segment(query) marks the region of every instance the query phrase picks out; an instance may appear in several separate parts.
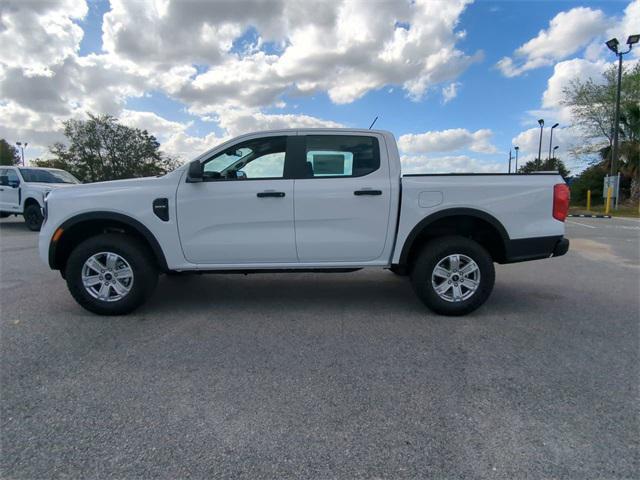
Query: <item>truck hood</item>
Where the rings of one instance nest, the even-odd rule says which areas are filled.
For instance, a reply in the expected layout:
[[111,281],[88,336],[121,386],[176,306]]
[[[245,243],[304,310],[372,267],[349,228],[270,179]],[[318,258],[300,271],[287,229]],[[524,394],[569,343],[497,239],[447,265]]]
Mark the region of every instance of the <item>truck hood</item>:
[[50,199],[63,198],[73,198],[79,201],[90,198],[97,197],[109,197],[119,192],[150,191],[161,190],[167,186],[176,184],[175,176],[177,172],[173,172],[161,177],[149,177],[109,181],[72,185],[67,188],[52,190],[49,196]]

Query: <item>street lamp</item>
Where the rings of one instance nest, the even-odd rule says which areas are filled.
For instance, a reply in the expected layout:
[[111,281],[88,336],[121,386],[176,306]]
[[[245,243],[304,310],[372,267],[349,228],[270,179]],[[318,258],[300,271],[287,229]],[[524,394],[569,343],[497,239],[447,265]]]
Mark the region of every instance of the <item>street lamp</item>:
[[515,151],[515,173],[518,173],[518,168],[517,166],[518,162],[518,158],[519,146],[516,146],[514,147]]
[[551,158],[556,159],[556,152],[555,154],[556,150],[560,147],[557,145],[553,147],[553,157]]
[[536,161],[536,170],[540,170],[541,156],[541,149],[542,139],[544,124],[544,119],[540,119],[539,118],[538,123],[540,126],[539,150],[538,157]]
[[625,53],[618,50],[619,42],[615,37],[606,42],[607,47],[618,57],[618,67],[617,86],[615,112],[615,117],[613,131],[613,143],[611,164],[610,175],[613,176],[617,171],[618,149],[618,137],[620,110],[621,83],[622,75],[622,67],[623,55],[628,54],[632,49],[633,45],[640,41],[640,34],[633,35],[630,35],[627,40],[628,49]]
[[560,125],[558,124],[560,123],[555,123],[551,128],[550,134],[549,151],[549,161],[551,158],[552,150],[552,146],[553,130]]
[[25,164],[24,153],[24,149],[28,146],[28,142],[24,142],[17,141],[16,144],[21,150],[21,154],[22,166],[26,165]]

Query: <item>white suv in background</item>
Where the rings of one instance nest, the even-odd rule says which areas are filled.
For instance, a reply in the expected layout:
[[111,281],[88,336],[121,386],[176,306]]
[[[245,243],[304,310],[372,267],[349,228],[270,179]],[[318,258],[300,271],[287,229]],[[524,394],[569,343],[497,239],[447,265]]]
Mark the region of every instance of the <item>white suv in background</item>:
[[53,189],[79,184],[79,180],[69,173],[63,170],[51,168],[28,167],[0,166],[0,218],[5,218],[12,214],[23,215],[27,227],[33,231],[40,231],[43,219],[42,209],[44,205],[44,196]]

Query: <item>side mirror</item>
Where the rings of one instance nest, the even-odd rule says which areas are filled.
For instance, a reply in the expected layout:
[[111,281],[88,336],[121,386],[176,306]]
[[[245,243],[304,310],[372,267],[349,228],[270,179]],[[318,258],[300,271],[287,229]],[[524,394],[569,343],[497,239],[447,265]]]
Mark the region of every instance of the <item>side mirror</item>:
[[7,175],[1,175],[0,178],[0,186],[9,186],[9,182],[8,177]]
[[198,183],[203,181],[203,169],[202,165],[199,160],[195,160],[189,163],[186,181],[189,183]]

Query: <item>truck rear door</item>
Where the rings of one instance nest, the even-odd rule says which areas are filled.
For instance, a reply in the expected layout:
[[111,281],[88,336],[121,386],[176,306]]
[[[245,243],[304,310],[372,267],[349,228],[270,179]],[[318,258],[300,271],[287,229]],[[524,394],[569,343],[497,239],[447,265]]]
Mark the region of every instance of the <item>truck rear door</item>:
[[304,139],[303,178],[296,178],[294,188],[295,235],[298,260],[303,263],[336,262],[370,262],[379,259],[384,253],[387,240],[391,203],[391,194],[389,164],[385,148],[381,153],[380,145],[384,140],[376,135],[319,133],[301,135]]

